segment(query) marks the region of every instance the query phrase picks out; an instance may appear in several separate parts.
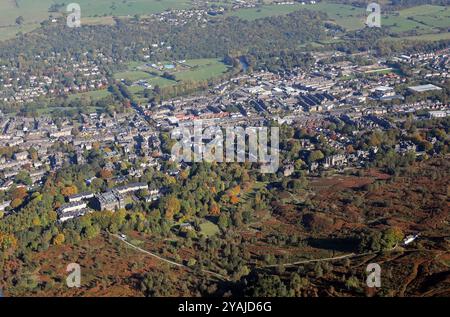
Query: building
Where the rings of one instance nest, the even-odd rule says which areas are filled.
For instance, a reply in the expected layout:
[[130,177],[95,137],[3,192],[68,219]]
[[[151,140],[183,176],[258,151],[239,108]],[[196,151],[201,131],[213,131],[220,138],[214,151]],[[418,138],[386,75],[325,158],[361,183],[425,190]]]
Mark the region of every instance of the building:
[[409,90],[414,93],[420,93],[432,91],[440,91],[443,89],[440,87],[436,86],[432,84],[426,84],[428,85],[423,85],[408,87]]
[[347,162],[345,155],[341,154],[335,154],[337,155],[333,155],[326,158],[324,166],[325,168],[337,166],[342,166],[346,164]]
[[291,176],[294,172],[295,171],[294,164],[290,163],[292,164],[287,164],[287,165],[283,167],[283,174],[286,178],[287,177]]
[[115,188],[114,191],[122,195],[125,194],[132,192],[134,192],[140,190],[148,189],[148,185],[145,183],[133,183],[127,185]]
[[28,157],[28,152],[24,152],[26,151],[22,152],[16,153],[14,155],[14,159],[20,161],[26,160]]
[[444,118],[448,116],[446,115],[448,115],[446,111],[430,111],[429,113],[429,117],[432,118]]
[[62,206],[57,210],[58,218],[60,222],[64,222],[71,219],[75,218],[80,217],[86,214],[87,208],[87,204],[84,202],[74,202]]
[[86,192],[87,193],[82,193],[70,196],[69,198],[68,196],[68,200],[70,203],[83,201],[84,200],[88,200],[94,197],[94,194]]
[[107,210],[114,211],[125,207],[125,202],[123,198],[119,193],[111,191],[110,191],[103,193],[96,196],[93,202],[93,206],[98,210],[102,211]]
[[10,206],[11,201],[3,201],[5,202],[0,202],[0,211],[3,211]]

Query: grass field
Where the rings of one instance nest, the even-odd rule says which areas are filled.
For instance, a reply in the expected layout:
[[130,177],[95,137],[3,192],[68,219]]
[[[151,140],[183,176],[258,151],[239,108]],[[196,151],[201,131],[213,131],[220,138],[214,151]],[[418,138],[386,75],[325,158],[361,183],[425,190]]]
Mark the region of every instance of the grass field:
[[70,100],[81,99],[85,99],[98,100],[106,97],[110,95],[110,93],[108,90],[104,89],[102,90],[98,90],[80,93],[69,95],[68,99]]
[[213,236],[219,233],[219,227],[215,224],[209,221],[201,224],[200,225],[201,233],[206,236],[208,237]]
[[[168,9],[183,9],[191,7],[191,2],[188,0],[122,0],[118,1],[112,0],[79,0],[75,1],[80,5],[82,16],[101,16],[105,15],[110,16],[123,16],[139,14],[141,15],[162,12]],[[67,4],[68,2],[64,0],[56,0],[55,3],[63,3]]]
[[[145,15],[162,12],[168,9],[180,9],[192,7],[190,0],[122,0],[118,1],[114,0],[78,0],[73,2],[79,3],[81,10],[81,22],[85,24],[113,24],[112,16],[131,16],[137,14]],[[9,27],[7,28],[0,28],[0,40],[4,40],[14,38],[19,31],[28,32],[39,27],[39,23],[46,19],[51,15],[56,16],[59,14],[47,12],[53,3],[64,4],[62,11],[65,11],[65,7],[71,1],[59,0],[0,0],[0,27]],[[23,16],[24,21],[21,27],[15,23],[17,17]]]
[[[73,2],[79,3],[81,10],[81,17],[106,16],[123,16],[139,14],[149,14],[161,12],[171,8],[178,9],[189,8],[192,3],[188,0],[122,0],[118,1],[112,0],[78,0]],[[51,13],[48,12],[50,6],[54,3],[64,5],[62,11],[65,11],[65,7],[71,1],[59,0],[0,0],[0,26],[15,25],[15,21],[18,16],[24,17],[24,23],[40,22],[48,18]]]
[[402,40],[421,41],[429,41],[450,40],[450,34],[448,31],[447,33],[427,34],[420,35],[414,36],[408,36],[396,38],[390,38],[387,40]]
[[364,26],[365,12],[361,9],[356,8],[350,5],[346,5],[330,3],[319,3],[317,4],[309,4],[301,5],[303,4],[285,5],[266,5],[259,8],[242,9],[232,13],[230,15],[236,16],[248,20],[252,20],[272,16],[287,14],[302,9],[306,9],[324,12],[334,21],[340,25],[348,29],[357,29]]
[[[179,81],[198,81],[205,80],[216,77],[226,72],[229,68],[219,59],[198,59],[194,60],[189,60],[184,63],[191,68],[183,68],[180,70],[176,69],[169,72],[175,76],[176,80],[171,80],[161,77],[163,72],[147,67],[143,66],[143,64],[138,62],[132,62],[128,64],[128,70],[114,74],[115,79],[125,79],[134,82],[140,80],[145,80],[153,86],[158,85],[162,87],[170,85],[175,85]],[[140,91],[139,87],[130,87],[133,91]],[[151,72],[156,73],[157,75],[150,73]]]
[[28,24],[31,23],[38,23],[46,19],[49,15],[48,10],[50,6],[53,2],[53,0],[16,0],[18,1],[10,0],[0,0],[0,26],[14,26],[16,18],[20,16],[24,17],[24,23]]
[[39,27],[41,25],[37,23],[31,23],[29,24],[25,24],[21,26],[0,26],[0,41],[1,41],[13,38],[20,32],[25,33],[29,32]]

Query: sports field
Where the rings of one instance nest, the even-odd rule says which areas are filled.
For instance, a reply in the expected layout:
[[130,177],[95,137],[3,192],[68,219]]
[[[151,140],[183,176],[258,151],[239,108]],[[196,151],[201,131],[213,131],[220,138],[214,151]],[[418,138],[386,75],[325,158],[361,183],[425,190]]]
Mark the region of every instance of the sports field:
[[[144,80],[148,83],[153,86],[157,85],[161,86],[174,85],[179,81],[196,81],[207,80],[219,76],[228,70],[228,66],[223,63],[220,59],[197,59],[193,60],[188,60],[184,63],[178,65],[173,69],[160,69],[153,68],[143,63],[132,62],[128,64],[128,70],[114,74],[114,77],[119,80],[123,79],[134,82],[140,80]],[[175,80],[167,79],[161,76],[166,72],[176,77]],[[159,66],[167,64],[172,64],[169,62],[162,63]]]

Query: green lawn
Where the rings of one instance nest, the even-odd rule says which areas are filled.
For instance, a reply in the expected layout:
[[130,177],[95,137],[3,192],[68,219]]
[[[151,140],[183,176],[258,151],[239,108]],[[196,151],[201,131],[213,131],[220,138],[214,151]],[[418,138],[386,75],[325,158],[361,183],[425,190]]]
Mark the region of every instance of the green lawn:
[[213,236],[219,233],[220,232],[219,227],[215,224],[211,222],[207,221],[207,222],[200,224],[201,233],[206,236],[208,237]]
[[[175,76],[176,80],[170,80],[162,77],[162,72],[146,66],[141,62],[129,62],[127,65],[128,70],[116,73],[113,77],[118,80],[123,79],[134,82],[140,80],[145,80],[154,87],[156,85],[163,87],[171,85],[175,85],[179,82],[188,81],[196,81],[207,80],[219,76],[227,71],[229,67],[223,63],[220,59],[196,59],[192,60],[187,60],[185,64],[191,68],[180,66],[173,70],[167,70]],[[144,88],[137,86],[131,86],[130,91],[134,93],[142,92]],[[172,62],[164,62],[161,64],[169,64]],[[159,74],[158,76],[151,73]]]
[[193,68],[192,69],[179,72],[175,72],[176,79],[183,81],[196,81],[207,80],[219,76],[224,73],[230,68],[226,65],[219,59],[199,59],[195,60],[190,60],[185,63]]
[[104,98],[110,95],[110,93],[108,90],[104,89],[102,90],[97,90],[86,92],[69,95],[68,98],[70,100],[80,99],[87,98],[85,99],[98,100]]
[[123,79],[133,81],[135,81],[143,79],[150,79],[155,76],[153,76],[147,72],[135,70],[131,70],[129,71],[121,72],[114,74],[114,78],[117,79]]

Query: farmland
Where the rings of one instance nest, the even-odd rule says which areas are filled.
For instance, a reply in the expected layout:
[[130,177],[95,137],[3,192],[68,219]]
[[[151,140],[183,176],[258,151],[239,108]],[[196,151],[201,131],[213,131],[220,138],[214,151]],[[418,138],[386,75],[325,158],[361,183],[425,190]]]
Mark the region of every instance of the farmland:
[[[149,14],[161,12],[170,8],[177,9],[190,8],[190,0],[140,0],[134,1],[126,0],[118,2],[111,0],[98,0],[94,1],[84,0],[77,1],[81,8],[81,15],[86,17],[103,16],[124,16],[138,14]],[[60,11],[64,11],[67,2],[60,0],[42,0],[38,1],[28,0],[19,0],[15,1],[5,0],[0,0],[0,26],[15,25],[15,19],[19,16],[24,17],[24,23],[40,22],[48,18],[51,14],[56,15],[49,12],[50,6],[55,3],[60,5]]]
[[[139,0],[135,1],[127,0],[117,2],[113,0],[98,0],[94,1],[84,0],[77,1],[81,8],[81,16],[86,18],[85,24],[112,24],[111,16],[126,16],[138,14],[150,14],[162,12],[168,9],[185,9],[191,7],[190,0]],[[55,3],[60,5],[60,12],[65,11],[65,6],[67,2],[60,0],[19,0],[15,1],[7,0],[0,0],[0,41],[15,37],[18,32],[29,32],[39,27],[39,23],[47,19],[51,16],[55,17],[60,15],[54,12],[49,12],[50,6]],[[23,17],[23,22],[21,26],[16,24],[16,20],[19,16]]]
[[[356,30],[364,27],[367,14],[364,8],[359,8],[349,5],[321,2],[323,3],[300,5],[302,4],[290,5],[266,5],[258,8],[244,9],[234,12],[230,15],[241,17],[243,19],[252,20],[265,17],[286,14],[301,9],[306,9],[320,11],[326,13],[332,21],[348,30]],[[382,26],[389,27],[392,32],[399,33],[415,30],[421,34],[426,33],[438,32],[437,28],[448,28],[450,25],[450,13],[448,8],[442,6],[424,5],[398,11],[398,12],[383,15],[381,20]]]
[[[331,22],[335,23],[349,31],[364,28],[367,13],[365,9],[350,5],[326,2],[302,5],[298,3],[286,5],[262,5],[255,8],[247,8],[229,12],[226,16],[235,16],[249,21],[261,18],[284,15],[303,9],[319,11],[327,14]],[[112,0],[101,0],[93,2],[88,0],[79,0],[83,24],[104,24],[109,25],[113,23],[112,16],[131,16],[136,14],[145,15],[162,12],[168,9],[187,9],[194,5],[188,0],[139,0],[135,1],[127,0],[116,2]],[[394,34],[413,36],[444,33],[450,26],[450,13],[447,7],[434,5],[422,5],[390,13],[384,15],[382,7],[382,27],[386,27]],[[39,23],[51,16],[59,16],[59,13],[49,12],[50,6],[55,3],[60,5],[59,12],[65,11],[63,0],[44,0],[40,1],[24,0],[11,1],[7,0],[0,0],[0,41],[15,37],[18,32],[26,33],[39,27]],[[21,25],[16,25],[16,19],[20,16],[24,17]],[[433,40],[433,38],[424,38],[426,39]]]

